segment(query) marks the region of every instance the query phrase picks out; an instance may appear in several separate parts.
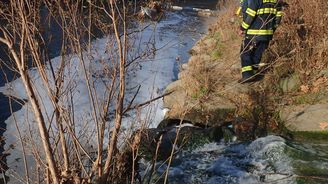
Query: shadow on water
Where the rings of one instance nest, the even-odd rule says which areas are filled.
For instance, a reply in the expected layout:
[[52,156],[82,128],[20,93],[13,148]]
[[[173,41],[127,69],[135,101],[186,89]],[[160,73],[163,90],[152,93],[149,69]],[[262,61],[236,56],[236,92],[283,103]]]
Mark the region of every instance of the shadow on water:
[[[3,139],[3,135],[6,129],[6,125],[5,120],[9,118],[11,115],[12,110],[14,112],[19,110],[22,106],[14,100],[12,100],[6,96],[1,93],[0,94],[0,172],[2,173],[7,169],[6,166],[6,161],[5,154],[3,154],[5,150],[4,149],[5,140]],[[2,61],[9,61],[8,57],[5,53],[5,46],[2,44],[0,44],[0,61],[1,59],[0,66],[0,71],[1,69],[0,76],[0,86],[4,86],[7,81],[11,81],[15,79],[16,74],[12,71],[2,64]],[[1,179],[0,178],[0,183],[2,183]],[[11,104],[11,109],[10,106],[10,102]],[[23,101],[19,101],[17,102],[21,102]]]

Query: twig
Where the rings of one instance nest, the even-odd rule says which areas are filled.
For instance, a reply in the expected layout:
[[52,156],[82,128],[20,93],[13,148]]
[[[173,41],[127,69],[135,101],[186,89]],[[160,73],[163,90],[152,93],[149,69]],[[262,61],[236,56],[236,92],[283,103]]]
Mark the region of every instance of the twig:
[[132,109],[136,109],[149,104],[152,102],[153,102],[159,99],[169,95],[174,92],[169,92],[167,93],[166,93],[162,95],[147,101],[143,103],[132,106],[125,109],[124,112],[125,113],[130,110]]

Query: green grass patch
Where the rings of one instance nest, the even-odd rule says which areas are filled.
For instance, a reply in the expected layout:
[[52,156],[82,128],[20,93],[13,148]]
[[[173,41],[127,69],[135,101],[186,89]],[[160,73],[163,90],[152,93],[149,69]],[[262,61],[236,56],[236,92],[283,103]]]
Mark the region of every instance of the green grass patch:
[[191,95],[192,99],[196,100],[202,97],[203,97],[203,96],[208,94],[209,90],[208,88],[203,86],[203,87],[200,88],[199,91],[196,92]]
[[318,92],[316,93],[309,93],[301,95],[298,96],[293,98],[293,101],[295,105],[310,104],[315,104],[319,102],[325,98],[326,96],[324,92]]
[[313,132],[309,131],[294,131],[289,133],[291,134],[293,139],[297,141],[308,142],[327,142],[328,140],[328,131]]
[[220,50],[216,49],[214,50],[210,53],[210,55],[213,60],[217,60],[218,59],[222,56],[222,52]]

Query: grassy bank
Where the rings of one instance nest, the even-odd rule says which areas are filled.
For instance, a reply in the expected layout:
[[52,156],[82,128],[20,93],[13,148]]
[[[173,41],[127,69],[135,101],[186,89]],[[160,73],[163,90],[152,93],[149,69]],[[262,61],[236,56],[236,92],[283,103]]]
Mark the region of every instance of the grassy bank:
[[[264,134],[268,131],[280,131],[282,121],[279,114],[281,109],[294,105],[310,105],[327,102],[326,94],[328,82],[328,50],[327,41],[328,13],[327,15],[328,4],[327,0],[307,1],[288,0],[289,7],[285,9],[282,23],[275,33],[274,38],[262,59],[262,63],[266,63],[264,79],[256,83],[241,85],[236,82],[240,77],[240,61],[239,52],[242,39],[237,33],[241,22],[240,18],[234,15],[238,5],[238,1],[222,1],[219,6],[221,10],[216,24],[211,27],[208,34],[195,45],[191,51],[191,57],[188,63],[188,68],[181,71],[180,76],[181,85],[187,95],[183,107],[175,108],[173,112],[182,112],[181,108],[197,109],[205,117],[213,117],[213,111],[207,110],[214,106],[218,107],[228,102],[234,107],[227,116],[228,118],[216,121],[233,121],[239,124],[239,129],[244,132],[248,129],[254,135]],[[246,122],[241,126],[240,122]]]

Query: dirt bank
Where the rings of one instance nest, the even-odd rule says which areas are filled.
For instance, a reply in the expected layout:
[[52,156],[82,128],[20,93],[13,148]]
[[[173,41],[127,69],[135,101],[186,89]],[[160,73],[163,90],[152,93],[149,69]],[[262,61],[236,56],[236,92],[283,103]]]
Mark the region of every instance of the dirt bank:
[[[165,106],[170,109],[167,118],[178,118],[210,126],[217,126],[227,121],[233,121],[237,131],[252,133],[252,137],[272,132],[280,133],[286,126],[288,131],[293,132],[305,131],[322,133],[328,131],[328,112],[326,108],[328,104],[328,98],[323,94],[327,94],[328,77],[327,70],[328,58],[327,39],[328,15],[325,11],[328,7],[328,2],[324,0],[313,2],[300,2],[296,0],[287,1],[290,6],[284,10],[284,16],[282,24],[275,33],[274,38],[264,56],[261,62],[268,64],[262,69],[266,70],[262,81],[243,85],[236,83],[240,76],[240,67],[239,50],[242,39],[237,33],[240,23],[240,18],[234,15],[238,2],[230,1],[220,5],[221,9],[217,23],[210,28],[209,34],[202,38],[190,51],[191,57],[187,65],[182,65],[178,80],[167,87],[167,91],[174,93],[164,99]],[[312,9],[316,9],[314,16]]]

